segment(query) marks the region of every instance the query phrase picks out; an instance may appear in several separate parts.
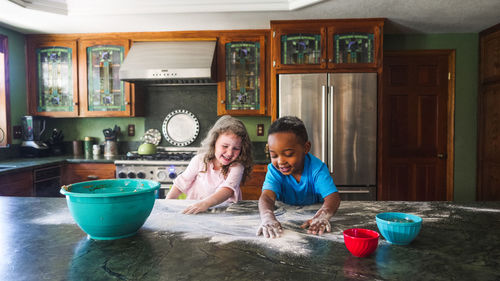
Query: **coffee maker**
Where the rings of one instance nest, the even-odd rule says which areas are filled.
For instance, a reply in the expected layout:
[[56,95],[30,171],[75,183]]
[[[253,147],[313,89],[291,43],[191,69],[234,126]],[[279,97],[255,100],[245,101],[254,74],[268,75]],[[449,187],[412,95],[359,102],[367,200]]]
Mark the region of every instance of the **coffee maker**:
[[21,145],[21,155],[27,157],[36,157],[45,156],[49,155],[49,149],[48,145],[40,140],[41,136],[45,129],[46,122],[42,117],[36,116],[23,116],[22,121],[23,141]]

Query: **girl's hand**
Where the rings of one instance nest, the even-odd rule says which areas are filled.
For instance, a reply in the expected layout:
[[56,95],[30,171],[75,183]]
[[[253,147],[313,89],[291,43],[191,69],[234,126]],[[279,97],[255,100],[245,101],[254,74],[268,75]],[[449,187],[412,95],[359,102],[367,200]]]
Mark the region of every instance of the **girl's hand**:
[[257,236],[263,235],[264,237],[269,238],[276,238],[280,237],[283,230],[281,225],[276,219],[273,214],[273,216],[262,216],[261,224],[258,229],[257,232]]
[[307,233],[311,234],[315,234],[322,235],[325,231],[327,232],[331,232],[331,226],[329,220],[331,218],[332,214],[330,214],[321,208],[318,211],[312,219],[308,220],[303,224],[302,223],[301,228],[305,229],[308,228]]
[[206,202],[203,200],[187,207],[182,213],[185,214],[196,214],[201,212],[205,212],[211,205]]

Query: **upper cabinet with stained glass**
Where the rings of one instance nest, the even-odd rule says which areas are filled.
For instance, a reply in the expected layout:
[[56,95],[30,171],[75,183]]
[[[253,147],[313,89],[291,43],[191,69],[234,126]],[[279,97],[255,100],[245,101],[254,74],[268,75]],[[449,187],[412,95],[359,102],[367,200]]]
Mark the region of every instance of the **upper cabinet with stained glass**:
[[[123,39],[53,39],[58,36],[50,36],[46,38],[42,36],[33,38],[29,37],[27,41],[28,59],[28,114],[32,115],[58,117],[109,117],[136,116],[136,109],[134,105],[132,88],[128,83],[120,81],[118,74],[119,68],[129,49],[129,39]],[[72,36],[61,36],[65,38],[72,38]]]
[[51,42],[41,42],[32,44],[28,44],[28,77],[30,77],[28,85],[29,96],[28,101],[29,114],[36,115],[62,117],[67,117],[78,116],[77,60],[76,56],[77,50],[75,41],[55,41]]
[[219,83],[218,110],[219,115],[227,114],[236,115],[263,115],[266,113],[265,88],[265,68],[266,64],[265,53],[266,48],[264,35],[258,36],[250,36],[222,37],[219,42],[221,57],[219,69],[224,75],[223,82]]
[[295,21],[271,21],[272,39],[273,66],[277,69],[322,69],[326,67],[326,27],[321,25],[308,23],[300,24],[295,24]]
[[383,19],[350,19],[346,20],[327,20],[271,21],[272,43],[272,58],[273,68],[278,71],[283,70],[321,70],[378,69],[381,65]]
[[382,49],[382,38],[383,20],[357,20],[349,23],[339,24],[333,24],[328,27],[328,68],[351,69],[351,68],[376,69],[381,67]]
[[129,48],[129,40],[79,40],[79,47],[80,83],[80,91],[82,99],[82,105],[80,111],[81,116],[130,116],[130,87],[128,83],[120,81],[118,73],[121,65]]

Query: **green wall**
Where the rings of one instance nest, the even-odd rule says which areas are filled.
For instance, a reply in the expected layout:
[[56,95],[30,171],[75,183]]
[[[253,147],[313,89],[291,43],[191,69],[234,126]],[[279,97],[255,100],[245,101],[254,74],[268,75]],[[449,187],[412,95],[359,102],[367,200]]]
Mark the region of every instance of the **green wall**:
[[[114,128],[114,125],[118,125],[121,129],[121,134],[118,141],[140,141],[145,131],[145,118],[141,117],[136,117],[134,118],[59,118],[57,119],[53,118],[48,121],[48,129],[57,128],[63,131],[64,136],[66,141],[73,140],[82,140],[86,136],[91,136],[96,138],[100,142],[104,141],[103,133],[103,129],[110,128]],[[256,127],[259,123],[264,124],[265,131],[266,133],[270,123],[270,117],[238,117],[245,125],[252,141],[262,142],[266,142],[267,140],[266,136],[256,136]],[[134,124],[136,132],[134,137],[128,137],[126,131],[129,124]],[[157,128],[156,129],[161,130],[161,128]]]
[[[10,109],[11,125],[19,125],[21,122],[21,117],[26,114],[27,108],[26,95],[25,54],[24,50],[25,38],[23,34],[11,30],[0,26],[0,33],[8,37],[9,66],[10,88],[10,101],[11,107]],[[13,143],[18,144],[22,142],[19,140],[13,139]],[[10,128],[11,132],[10,133],[12,136],[12,128]]]
[[476,196],[477,133],[477,106],[478,84],[478,65],[479,61],[478,54],[478,34],[438,34],[416,35],[384,35],[384,50],[407,50],[430,49],[452,49],[456,50],[456,73],[455,96],[455,137],[454,141],[455,149],[454,178],[454,201],[466,201],[475,200]]

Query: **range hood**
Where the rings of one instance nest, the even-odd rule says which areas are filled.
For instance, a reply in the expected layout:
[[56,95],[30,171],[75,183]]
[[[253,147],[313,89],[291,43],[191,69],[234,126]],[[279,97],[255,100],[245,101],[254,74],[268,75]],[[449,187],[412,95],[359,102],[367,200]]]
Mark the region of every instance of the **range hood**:
[[134,42],[123,62],[120,68],[119,73],[120,80],[137,83],[168,85],[201,84],[215,84],[215,55],[216,41],[163,41],[159,42]]

